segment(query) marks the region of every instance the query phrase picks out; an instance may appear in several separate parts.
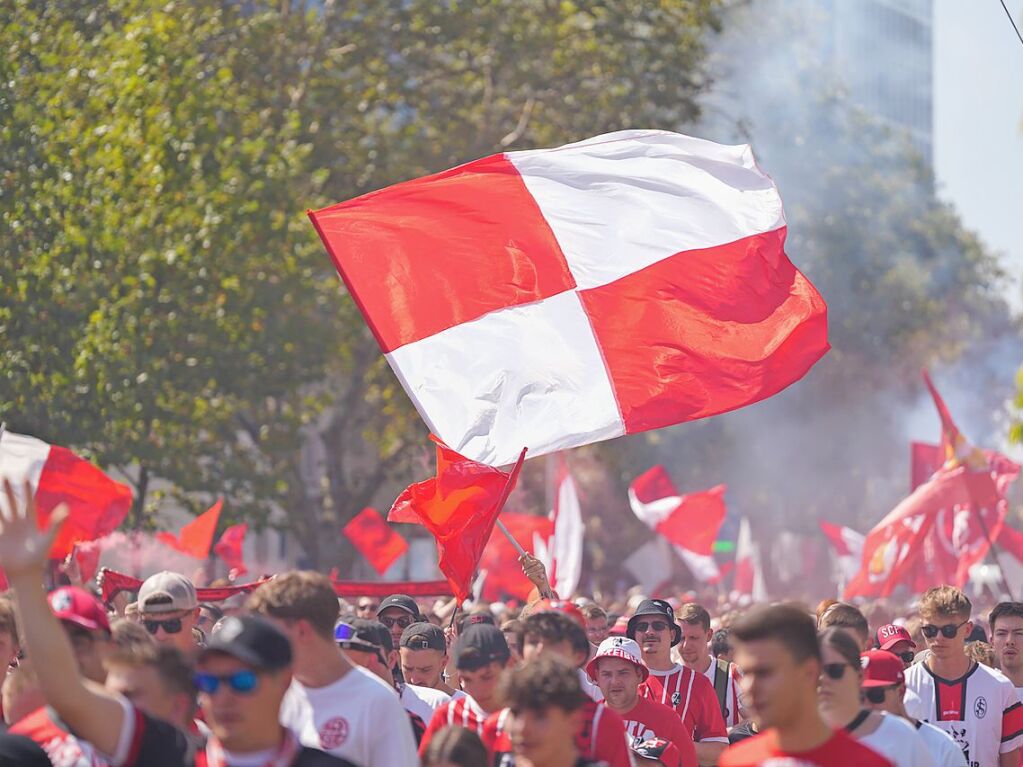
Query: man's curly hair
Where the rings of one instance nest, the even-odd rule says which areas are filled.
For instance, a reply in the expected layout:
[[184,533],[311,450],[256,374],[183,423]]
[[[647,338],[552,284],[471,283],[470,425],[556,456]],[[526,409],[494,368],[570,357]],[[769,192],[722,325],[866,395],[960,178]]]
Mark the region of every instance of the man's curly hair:
[[501,682],[500,693],[501,699],[513,712],[525,710],[541,712],[552,705],[571,713],[582,707],[588,699],[581,687],[577,670],[558,658],[542,657],[507,672]]
[[548,643],[555,642],[568,641],[573,651],[585,655],[589,654],[590,646],[584,629],[574,620],[566,615],[556,612],[540,612],[529,616],[523,623],[523,640],[528,641],[530,637],[536,637]]

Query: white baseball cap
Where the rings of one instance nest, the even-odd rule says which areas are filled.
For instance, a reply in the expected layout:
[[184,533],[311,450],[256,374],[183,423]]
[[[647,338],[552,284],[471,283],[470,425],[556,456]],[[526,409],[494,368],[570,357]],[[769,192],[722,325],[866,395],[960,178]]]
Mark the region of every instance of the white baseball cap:
[[623,659],[635,665],[639,670],[642,682],[649,677],[649,670],[643,661],[640,648],[636,641],[627,637],[613,636],[602,641],[595,655],[588,663],[586,667],[586,673],[592,679],[596,679],[598,662],[601,658],[612,657]]
[[162,571],[151,576],[145,580],[139,590],[137,603],[139,612],[143,614],[168,613],[194,609],[198,606],[196,589],[190,580],[181,574],[169,571]]

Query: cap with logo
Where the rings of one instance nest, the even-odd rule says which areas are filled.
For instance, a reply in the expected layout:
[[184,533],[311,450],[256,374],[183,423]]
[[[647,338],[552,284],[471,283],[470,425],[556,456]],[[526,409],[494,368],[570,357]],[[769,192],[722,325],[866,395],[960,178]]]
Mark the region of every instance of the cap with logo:
[[378,621],[366,619],[356,618],[346,621],[342,621],[336,624],[334,635],[336,643],[343,649],[390,652],[393,648],[393,641],[390,633],[386,627]]
[[442,628],[427,622],[420,622],[412,624],[405,628],[401,636],[399,644],[401,648],[407,648],[413,650],[434,650],[446,653],[447,647],[446,641]]
[[262,617],[248,615],[227,617],[218,623],[219,627],[198,657],[200,661],[215,653],[226,654],[256,669],[263,670],[276,670],[288,666],[292,660],[292,653],[289,640],[274,624]]
[[74,625],[91,632],[100,631],[110,633],[110,626],[107,614],[101,602],[90,593],[80,588],[68,586],[56,589],[48,595],[48,601],[53,614],[60,620]]
[[395,594],[387,597],[381,602],[377,610],[377,616],[381,615],[383,611],[389,608],[398,608],[406,612],[410,615],[417,621],[422,620],[418,605],[412,597],[402,594]]
[[676,746],[668,740],[656,738],[643,741],[632,746],[633,755],[644,761],[656,761],[668,767],[680,767],[681,758]]
[[585,670],[590,679],[596,679],[600,658],[619,658],[635,665],[640,673],[641,681],[645,681],[649,675],[648,669],[642,658],[640,647],[634,640],[628,638],[615,636],[603,640],[599,646],[594,656],[587,664]]
[[464,671],[474,671],[490,663],[497,662],[503,664],[509,660],[511,654],[503,632],[496,626],[488,624],[477,624],[468,627],[458,638],[455,643],[453,653],[456,669]]
[[885,650],[871,650],[861,654],[861,664],[863,672],[863,680],[861,685],[863,688],[892,686],[904,683],[905,679],[902,661],[894,654]]
[[657,616],[664,618],[672,629],[672,638],[671,647],[679,644],[681,640],[681,630],[676,622],[673,608],[667,601],[659,599],[649,599],[641,602],[633,616],[628,620],[627,637],[635,639],[635,626],[641,617]]
[[140,588],[137,601],[139,612],[143,614],[168,613],[191,610],[199,606],[195,587],[190,580],[181,574],[169,571],[162,571],[151,576],[144,581]]
[[888,624],[879,628],[876,633],[876,641],[879,649],[884,650],[888,650],[900,641],[904,641],[908,642],[910,647],[914,649],[918,646],[912,639],[911,635],[907,629],[901,626],[894,624]]

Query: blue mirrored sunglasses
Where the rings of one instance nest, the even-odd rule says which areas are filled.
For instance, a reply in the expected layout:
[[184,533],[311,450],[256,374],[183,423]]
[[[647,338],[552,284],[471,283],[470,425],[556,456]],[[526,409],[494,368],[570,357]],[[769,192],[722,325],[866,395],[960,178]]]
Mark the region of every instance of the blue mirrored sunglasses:
[[232,674],[226,675],[216,675],[204,673],[196,673],[193,678],[199,691],[211,695],[216,693],[222,682],[227,684],[234,692],[243,693],[250,693],[257,687],[258,678],[255,672],[247,669],[243,669]]

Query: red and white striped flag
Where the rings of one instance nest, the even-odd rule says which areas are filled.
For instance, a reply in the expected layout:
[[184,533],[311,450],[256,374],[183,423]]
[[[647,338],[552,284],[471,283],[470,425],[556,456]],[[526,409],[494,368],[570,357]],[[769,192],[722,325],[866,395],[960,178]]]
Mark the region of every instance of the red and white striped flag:
[[[91,463],[77,456],[66,448],[51,445],[33,437],[3,431],[0,435],[0,476],[10,479],[19,502],[23,502],[23,483],[28,481],[37,503],[40,517],[45,522],[60,503],[67,503],[69,515],[51,550],[51,557],[65,558],[78,542],[95,540],[108,534],[117,528],[132,507],[132,493],[128,487],[113,480]],[[0,507],[6,507],[6,500],[0,492]]]
[[670,542],[696,579],[705,582],[712,582],[720,577],[720,571],[713,557],[713,545],[726,514],[724,499],[725,485],[720,485],[706,491],[684,495],[680,495],[665,468],[658,464],[632,481],[629,490],[630,506],[639,519]]
[[554,508],[551,515],[554,526],[554,532],[549,544],[551,564],[551,582],[555,592],[565,599],[571,598],[578,586],[582,567],[584,530],[577,488],[563,456],[559,456],[554,501]]
[[721,413],[765,399],[800,379],[828,349],[825,301],[783,253],[786,226],[778,190],[757,165],[749,146],[726,146],[665,131],[637,130],[608,134],[557,148],[502,153],[375,192],[308,214],[399,380],[432,432],[465,457],[495,466],[513,463],[524,445],[535,456]]

